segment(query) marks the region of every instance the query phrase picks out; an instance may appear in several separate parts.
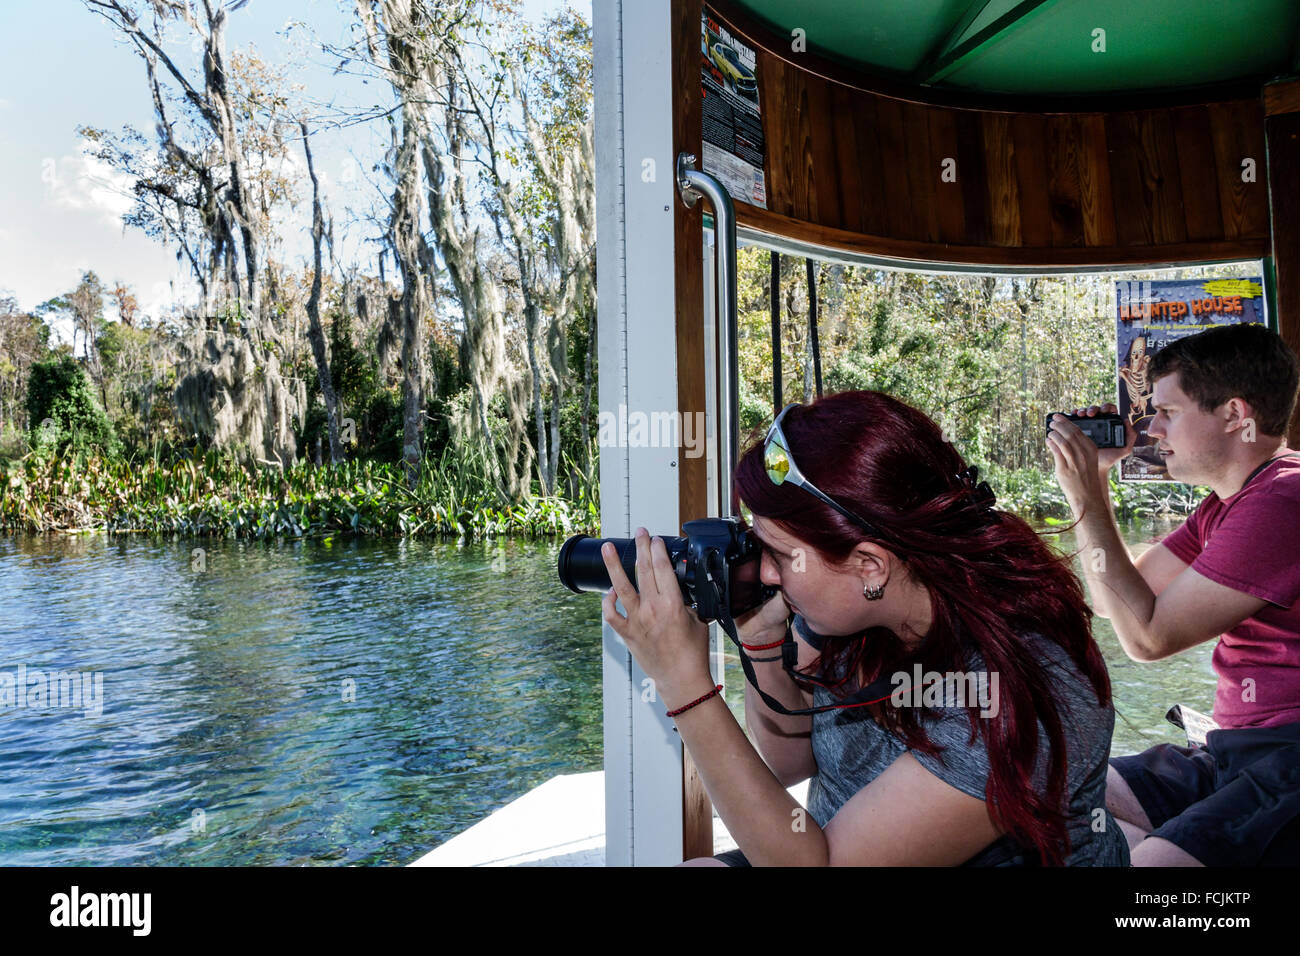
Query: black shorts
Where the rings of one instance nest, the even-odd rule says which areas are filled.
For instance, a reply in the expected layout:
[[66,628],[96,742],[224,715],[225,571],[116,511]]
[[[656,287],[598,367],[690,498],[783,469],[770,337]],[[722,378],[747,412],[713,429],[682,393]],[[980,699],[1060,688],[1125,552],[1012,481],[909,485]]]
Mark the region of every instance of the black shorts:
[[1162,744],[1135,755],[1112,758],[1110,763],[1130,787],[1154,827],[1150,834],[1170,841],[1207,866],[1300,866],[1300,722],[1280,726],[1209,731],[1205,747],[1193,748]]
[[714,858],[719,860],[730,866],[749,867],[751,865],[739,848],[714,855]]

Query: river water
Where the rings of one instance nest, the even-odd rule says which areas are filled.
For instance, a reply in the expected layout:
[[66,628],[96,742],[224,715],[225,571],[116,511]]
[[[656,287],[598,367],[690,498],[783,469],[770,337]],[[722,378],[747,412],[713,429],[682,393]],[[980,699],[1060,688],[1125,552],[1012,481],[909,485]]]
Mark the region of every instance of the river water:
[[[556,774],[599,770],[602,764],[600,599],[563,590],[554,574],[558,542],[457,543],[336,538],[331,541],[180,541],[103,535],[63,538],[0,537],[0,681],[26,679],[29,705],[0,707],[0,865],[89,864],[405,864]],[[1214,690],[1210,643],[1157,664],[1136,664],[1123,655],[1106,620],[1094,628],[1110,668],[1118,714],[1112,753],[1130,753],[1159,742],[1184,742],[1162,714],[1175,701],[1209,712]],[[86,676],[75,708],[30,696],[56,672]],[[743,677],[732,656],[727,667],[728,701],[740,715]],[[1129,528],[1127,542],[1137,552],[1169,528]]]

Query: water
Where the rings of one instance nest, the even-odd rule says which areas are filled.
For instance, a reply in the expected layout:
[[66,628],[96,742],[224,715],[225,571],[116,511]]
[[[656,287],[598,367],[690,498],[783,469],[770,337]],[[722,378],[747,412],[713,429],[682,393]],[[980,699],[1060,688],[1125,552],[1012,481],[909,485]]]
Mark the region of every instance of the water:
[[68,708],[0,710],[0,864],[404,864],[555,774],[601,769],[600,605],[558,588],[553,545],[511,542],[500,545],[348,540],[274,543],[204,542],[206,568],[197,571],[191,543],[93,537],[66,539],[0,539],[0,669],[103,671],[102,716]]
[[[1217,678],[1210,663],[1216,641],[1202,643],[1173,656],[1156,662],[1135,662],[1124,653],[1109,620],[1093,617],[1093,633],[1101,648],[1111,678],[1116,716],[1111,755],[1131,754],[1163,742],[1186,746],[1186,734],[1163,717],[1173,704],[1180,703],[1208,715],[1212,712]],[[1121,533],[1131,555],[1135,558],[1181,524],[1182,519],[1158,519],[1127,527]],[[1061,550],[1072,554],[1077,547],[1073,532],[1059,535]],[[1076,573],[1083,577],[1076,558]]]
[[[0,539],[0,675],[54,671],[101,672],[104,707],[0,708],[0,865],[61,864],[405,864],[556,774],[602,768],[600,600],[562,590],[555,578],[556,542],[468,544],[352,539],[259,543],[92,537]],[[1214,686],[1209,643],[1157,664],[1135,664],[1123,654],[1105,620],[1095,630],[1111,670],[1118,716],[1112,753],[1129,753],[1159,742],[1184,742],[1162,714],[1175,701],[1209,712]],[[741,715],[743,678],[732,656],[727,675],[729,704]],[[1169,529],[1133,528],[1125,536],[1134,551]]]

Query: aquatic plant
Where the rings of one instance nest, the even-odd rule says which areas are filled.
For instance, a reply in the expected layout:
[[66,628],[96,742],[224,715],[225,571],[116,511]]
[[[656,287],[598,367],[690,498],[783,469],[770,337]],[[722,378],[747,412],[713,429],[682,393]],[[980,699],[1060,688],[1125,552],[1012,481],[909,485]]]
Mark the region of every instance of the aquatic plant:
[[40,533],[92,531],[166,533],[260,538],[318,536],[342,532],[383,535],[494,537],[499,535],[546,536],[597,531],[600,508],[592,484],[583,484],[581,500],[529,494],[517,500],[506,500],[487,476],[480,451],[448,448],[437,460],[425,459],[414,488],[407,488],[399,465],[366,461],[317,466],[302,461],[284,471],[276,467],[248,467],[216,451],[196,452],[175,461],[110,459],[69,450],[60,455],[30,454],[0,467],[0,530]]

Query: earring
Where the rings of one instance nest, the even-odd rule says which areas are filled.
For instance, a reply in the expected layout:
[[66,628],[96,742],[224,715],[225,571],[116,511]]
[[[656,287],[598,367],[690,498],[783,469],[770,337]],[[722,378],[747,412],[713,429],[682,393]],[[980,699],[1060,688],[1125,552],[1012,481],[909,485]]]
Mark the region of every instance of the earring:
[[873,587],[864,584],[863,594],[866,599],[872,601],[882,599],[884,591],[884,584]]

